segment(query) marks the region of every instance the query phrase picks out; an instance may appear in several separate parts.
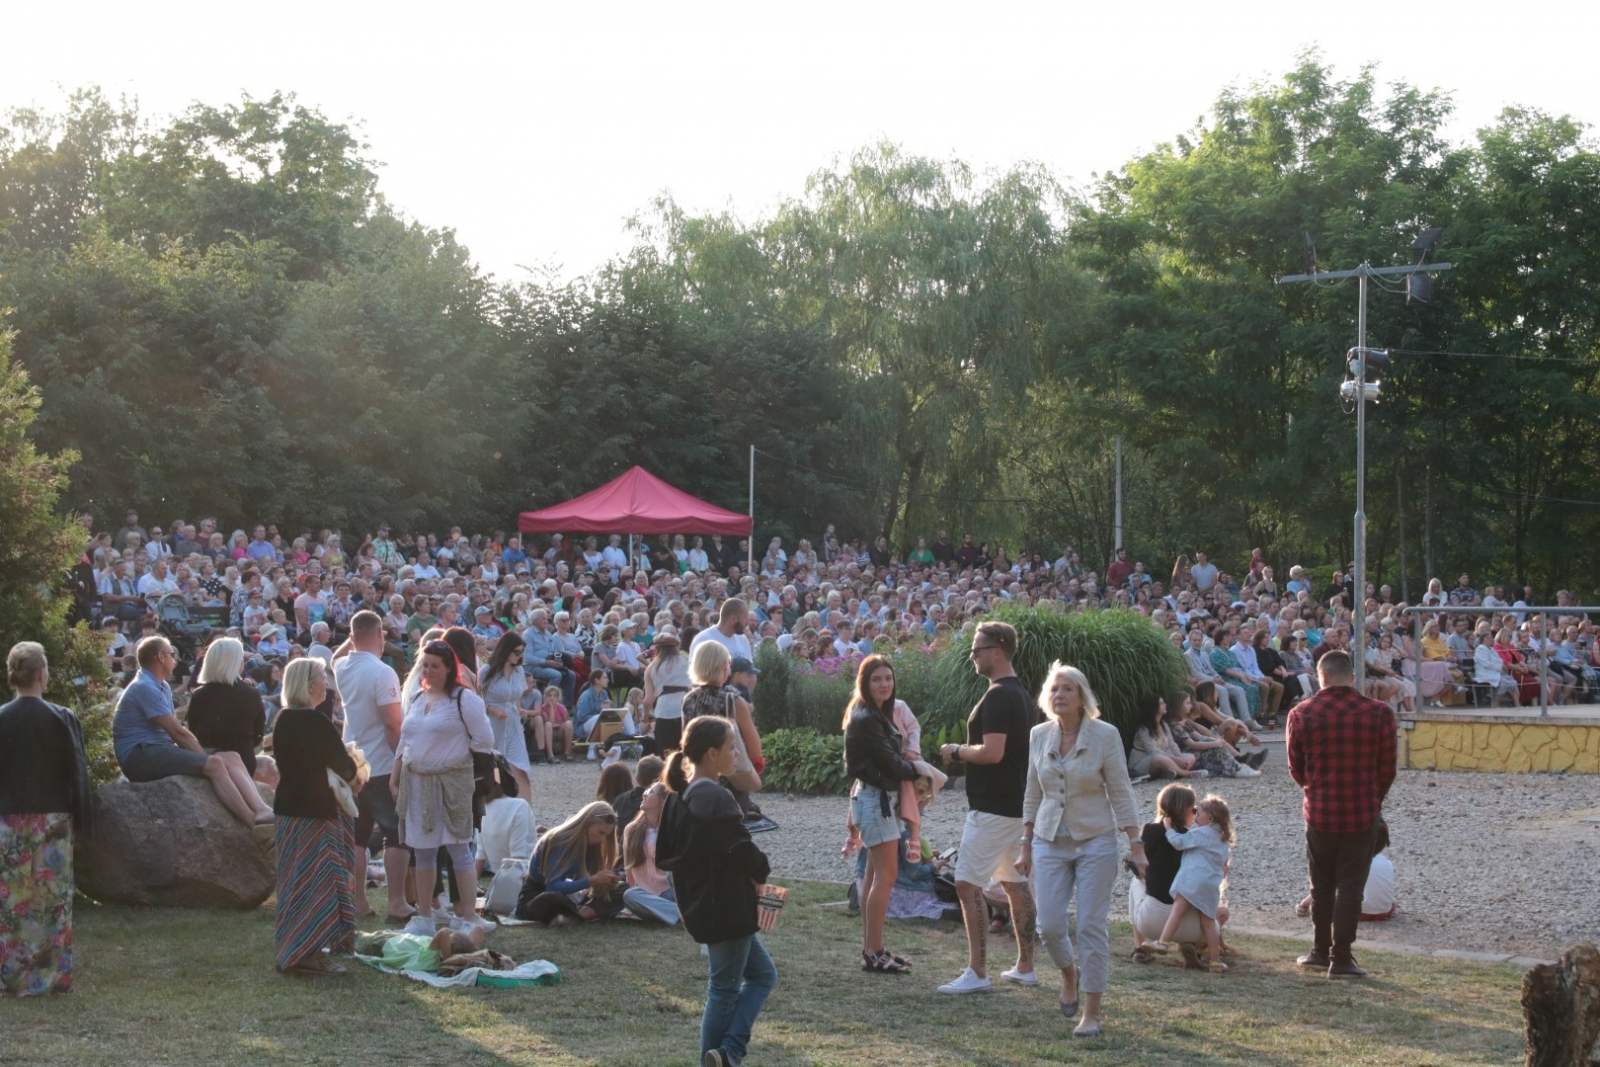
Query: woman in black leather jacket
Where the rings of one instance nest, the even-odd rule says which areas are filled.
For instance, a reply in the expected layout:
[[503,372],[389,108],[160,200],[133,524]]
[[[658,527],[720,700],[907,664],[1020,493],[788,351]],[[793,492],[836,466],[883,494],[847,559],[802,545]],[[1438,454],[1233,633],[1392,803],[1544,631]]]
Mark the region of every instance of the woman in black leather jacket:
[[846,712],[844,753],[847,770],[855,780],[851,793],[851,824],[869,853],[861,898],[863,929],[862,969],[873,973],[906,974],[911,965],[883,948],[883,935],[890,894],[898,873],[898,850],[903,828],[897,816],[901,782],[918,778],[918,768],[902,756],[903,740],[894,726],[895,684],[893,667],[884,656],[874,655],[863,659],[858,672],[856,694]]

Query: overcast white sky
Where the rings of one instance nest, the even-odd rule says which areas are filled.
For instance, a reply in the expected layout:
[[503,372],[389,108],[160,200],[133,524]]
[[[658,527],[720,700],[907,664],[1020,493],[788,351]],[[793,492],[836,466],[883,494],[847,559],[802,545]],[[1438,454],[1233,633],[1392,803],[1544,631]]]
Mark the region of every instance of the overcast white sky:
[[1381,79],[1452,91],[1458,110],[1453,133],[1461,140],[1513,103],[1600,120],[1592,52],[1600,17],[1587,3],[1451,4],[1399,0],[1363,5],[1320,3],[868,3],[360,3],[290,0],[267,4],[85,2],[6,4],[0,106],[57,104],[61,89],[92,85],[137,97],[146,115],[170,115],[196,100],[214,103],[286,89],[334,119],[358,124],[382,168],[380,188],[396,207],[428,225],[453,227],[481,265],[504,279],[531,265],[568,277],[591,270],[628,245],[624,221],[664,191],[692,211],[730,207],[749,219],[802,192],[806,176],[878,138],[987,171],[1033,160],[1079,182],[1191,127],[1224,85],[1279,78],[1302,48],[1317,45],[1342,76],[1375,61]]

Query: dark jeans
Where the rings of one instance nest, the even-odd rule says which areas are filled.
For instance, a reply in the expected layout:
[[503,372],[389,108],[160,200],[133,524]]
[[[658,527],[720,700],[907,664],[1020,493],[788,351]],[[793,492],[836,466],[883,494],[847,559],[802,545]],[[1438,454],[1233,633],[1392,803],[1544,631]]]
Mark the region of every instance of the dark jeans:
[[1350,833],[1325,833],[1306,828],[1307,855],[1310,875],[1315,949],[1336,959],[1349,959],[1356,936],[1365,886],[1368,876],[1376,838],[1376,825],[1363,831]]

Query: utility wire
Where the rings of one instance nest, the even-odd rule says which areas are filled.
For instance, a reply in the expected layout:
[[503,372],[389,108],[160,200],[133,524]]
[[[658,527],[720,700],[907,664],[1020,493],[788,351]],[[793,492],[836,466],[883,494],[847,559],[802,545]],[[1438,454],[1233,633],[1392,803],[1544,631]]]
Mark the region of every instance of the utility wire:
[[1600,367],[1600,359],[1585,357],[1571,357],[1494,353],[1477,353],[1446,351],[1415,350],[1391,348],[1386,350],[1392,355],[1433,357],[1499,359],[1545,363],[1586,363]]
[[1582,506],[1600,507],[1600,501],[1555,497],[1521,492],[1514,490],[1501,489],[1479,483],[1465,482],[1458,482],[1455,484],[1468,489],[1479,489],[1503,496],[1509,496],[1532,501]]

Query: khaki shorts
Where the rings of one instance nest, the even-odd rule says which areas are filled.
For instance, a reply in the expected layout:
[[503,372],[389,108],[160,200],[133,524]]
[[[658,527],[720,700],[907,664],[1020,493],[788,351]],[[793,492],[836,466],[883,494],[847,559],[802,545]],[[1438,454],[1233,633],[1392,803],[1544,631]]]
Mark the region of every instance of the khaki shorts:
[[1016,869],[1015,862],[1020,853],[1024,822],[1019,816],[1015,818],[969,810],[964,826],[955,873],[955,880],[983,887],[992,881],[1009,882],[1026,882],[1024,876]]

